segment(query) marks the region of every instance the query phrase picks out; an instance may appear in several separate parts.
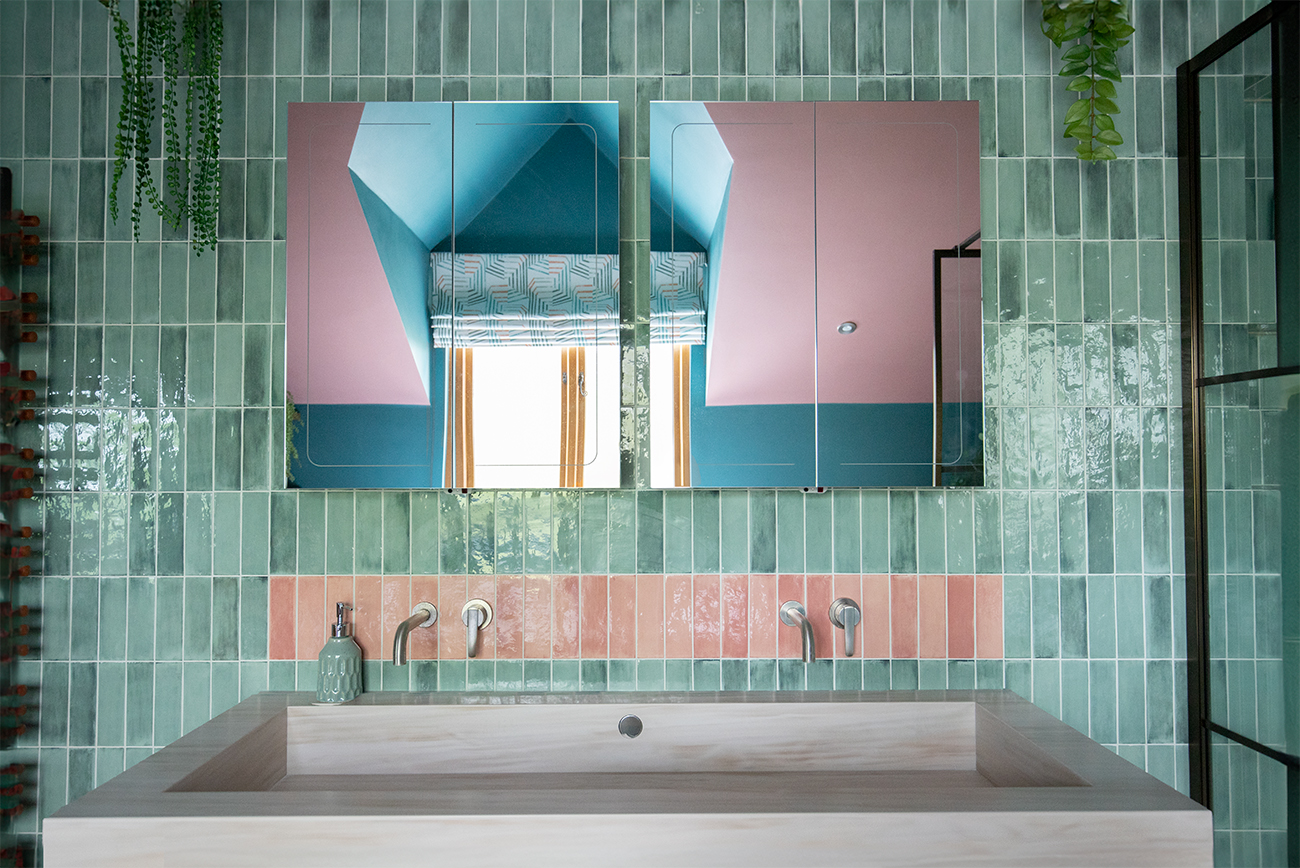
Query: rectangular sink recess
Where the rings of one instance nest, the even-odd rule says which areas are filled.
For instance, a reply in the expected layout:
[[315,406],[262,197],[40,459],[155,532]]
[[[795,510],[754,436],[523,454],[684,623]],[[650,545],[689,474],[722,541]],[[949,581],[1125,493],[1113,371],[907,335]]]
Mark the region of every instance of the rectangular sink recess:
[[[1210,812],[1008,691],[926,691],[920,692],[776,694],[367,694],[347,706],[315,707],[308,693],[267,693],[252,697],[63,809],[45,822],[45,852],[48,865],[113,864],[393,864],[424,859],[411,843],[422,839],[451,864],[497,863],[516,858],[529,864],[685,863],[775,865],[812,859],[819,864],[1211,865]],[[644,727],[635,739],[619,734],[619,720],[637,716]]]

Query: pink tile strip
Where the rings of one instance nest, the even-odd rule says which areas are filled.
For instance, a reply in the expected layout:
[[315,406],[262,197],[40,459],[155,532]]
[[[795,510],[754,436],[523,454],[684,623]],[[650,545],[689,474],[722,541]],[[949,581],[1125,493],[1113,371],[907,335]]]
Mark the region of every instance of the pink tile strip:
[[969,575],[951,575],[947,577],[948,627],[948,656],[957,659],[972,659],[975,655],[975,617],[974,610],[975,602],[974,577]]
[[839,630],[835,630],[829,620],[829,610],[832,599],[832,579],[831,575],[811,574],[806,576],[806,610],[813,627],[816,649],[820,657],[831,657],[836,641],[832,631],[843,634]]
[[439,579],[437,607],[439,611],[439,636],[438,647],[439,659],[464,660],[466,656],[466,632],[461,619],[462,608],[469,598],[467,592],[467,579],[463,576],[444,576]]
[[722,657],[729,658],[744,658],[748,656],[748,575],[723,575],[721,579],[720,608]]
[[610,588],[609,601],[609,657],[614,658],[634,659],[637,655],[636,644],[636,575],[619,575],[609,577]]
[[1003,577],[999,575],[980,575],[975,577],[975,621],[976,657],[983,659],[995,659],[1003,657]]
[[575,575],[552,576],[552,656],[557,659],[577,659],[579,652],[580,592],[579,577]]
[[[788,601],[805,603],[805,577],[801,574],[783,574],[778,577],[778,618],[779,620],[779,606]],[[777,627],[778,647],[778,656],[784,658],[795,658],[801,656],[801,637],[798,628],[786,625],[778,620]]]
[[551,657],[551,640],[552,594],[551,577],[546,575],[526,575],[524,579],[523,656],[527,659],[546,659]]
[[677,659],[693,657],[692,616],[692,583],[690,575],[669,575],[664,577],[664,657]]
[[914,658],[918,656],[917,612],[917,577],[910,575],[894,575],[890,577],[891,591],[891,624],[891,658]]
[[717,658],[721,656],[720,634],[720,577],[716,575],[695,575],[693,579],[693,656],[698,659]]
[[316,659],[324,644],[325,610],[325,578],[320,576],[299,577],[297,583],[296,660],[309,660]]
[[919,627],[919,657],[938,660],[947,656],[946,583],[944,575],[923,575],[918,577]]
[[294,660],[296,651],[296,591],[297,579],[293,576],[270,576],[268,584],[268,658],[274,660]]
[[[443,619],[446,614],[439,608],[439,617],[435,624],[427,628],[414,629],[408,638],[408,659],[419,660],[437,659],[438,654],[439,629],[444,626]],[[428,602],[438,607],[438,579],[434,576],[412,576],[410,580],[410,608],[420,602]],[[389,644],[385,646],[391,651],[392,634],[386,634]],[[454,624],[459,621],[444,625],[449,629],[454,629]]]
[[664,633],[665,611],[664,597],[665,583],[664,576],[656,574],[642,574],[637,577],[637,657],[643,659],[662,658],[664,654]]
[[749,581],[749,653],[750,657],[765,658],[775,657],[777,653],[777,632],[779,620],[778,580],[776,575],[751,575]]
[[382,580],[380,576],[356,576],[355,581],[354,613],[356,620],[354,638],[362,650],[363,656],[367,660],[381,659],[385,656],[382,649],[383,643],[382,627],[383,615]]
[[[376,651],[376,658],[382,660],[391,660],[393,640],[397,624],[409,617],[412,609],[411,590],[411,578],[407,576],[382,576],[381,594],[383,618],[380,626],[378,647]],[[425,631],[419,627],[407,638],[408,660],[410,657],[410,641],[416,633]]]
[[888,659],[891,655],[891,622],[890,577],[886,575],[863,575],[862,580],[862,603],[863,622],[861,626],[862,648],[861,656],[865,659]]
[[[494,656],[487,640],[495,640],[495,658],[500,659],[517,659],[523,657],[524,645],[524,580],[522,576],[496,576],[496,598],[494,620],[484,633],[482,650],[479,656],[486,659]],[[475,576],[471,580],[471,592],[475,591]],[[474,594],[488,600],[492,598],[479,594]],[[486,592],[487,588],[483,586],[482,591]]]
[[587,575],[580,578],[580,644],[579,653],[584,658],[600,658],[608,656],[609,642],[608,616],[609,606],[609,592],[608,577],[603,575]]

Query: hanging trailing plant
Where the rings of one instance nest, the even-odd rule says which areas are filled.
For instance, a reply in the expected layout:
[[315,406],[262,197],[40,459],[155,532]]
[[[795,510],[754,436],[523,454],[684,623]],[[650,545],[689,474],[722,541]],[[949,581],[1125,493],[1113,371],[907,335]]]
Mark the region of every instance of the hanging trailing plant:
[[1113,147],[1124,143],[1121,134],[1116,130],[1112,115],[1120,113],[1115,84],[1122,80],[1115,53],[1127,43],[1134,29],[1129,23],[1125,0],[1043,0],[1043,31],[1059,49],[1067,41],[1080,41],[1063,54],[1064,65],[1059,74],[1070,79],[1066,89],[1081,94],[1067,111],[1064,119],[1065,137],[1080,140],[1075,149],[1081,160],[1109,160],[1117,158]]
[[[137,31],[134,37],[120,10],[120,0],[99,0],[109,10],[122,64],[122,102],[115,141],[115,162],[109,200],[110,214],[115,222],[119,213],[118,187],[129,160],[134,162],[135,180],[131,212],[134,236],[138,241],[143,204],[147,202],[170,226],[181,230],[188,221],[191,241],[197,251],[215,247],[220,185],[218,157],[221,117],[219,78],[223,33],[220,0],[137,0]],[[159,190],[149,157],[161,156],[165,193]],[[162,153],[153,152],[152,137],[162,108]],[[160,77],[162,88],[160,101],[155,88]]]

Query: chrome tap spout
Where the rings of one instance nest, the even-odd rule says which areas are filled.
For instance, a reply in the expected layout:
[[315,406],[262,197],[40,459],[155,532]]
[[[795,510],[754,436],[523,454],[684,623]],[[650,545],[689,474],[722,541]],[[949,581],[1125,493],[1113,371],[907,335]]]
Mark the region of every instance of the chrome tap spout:
[[415,628],[430,626],[436,622],[438,615],[436,607],[432,604],[427,602],[420,602],[414,608],[411,615],[397,626],[394,634],[393,655],[393,665],[400,666],[407,664],[407,643],[409,632]]
[[796,626],[800,629],[802,641],[802,660],[806,663],[812,662],[816,659],[815,646],[815,639],[812,626],[808,618],[804,606],[794,601],[787,601],[781,605],[779,612],[781,621],[788,626]]

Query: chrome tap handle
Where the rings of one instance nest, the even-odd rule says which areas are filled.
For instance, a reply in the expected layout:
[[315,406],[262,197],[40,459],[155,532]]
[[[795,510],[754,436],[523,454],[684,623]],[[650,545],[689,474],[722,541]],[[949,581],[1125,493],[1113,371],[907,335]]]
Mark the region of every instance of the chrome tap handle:
[[462,610],[462,619],[467,628],[467,656],[471,658],[477,657],[481,632],[492,620],[492,607],[483,599],[473,599],[466,603]]
[[861,621],[861,610],[857,603],[849,598],[838,598],[830,605],[829,618],[833,625],[844,630],[845,634],[845,654],[849,657],[854,656],[856,627]]
[[795,601],[787,601],[781,605],[779,612],[780,620],[788,626],[796,626],[800,629],[802,642],[802,660],[806,663],[814,662],[816,658],[815,647],[815,639],[810,621],[808,620],[806,610],[803,605]]

